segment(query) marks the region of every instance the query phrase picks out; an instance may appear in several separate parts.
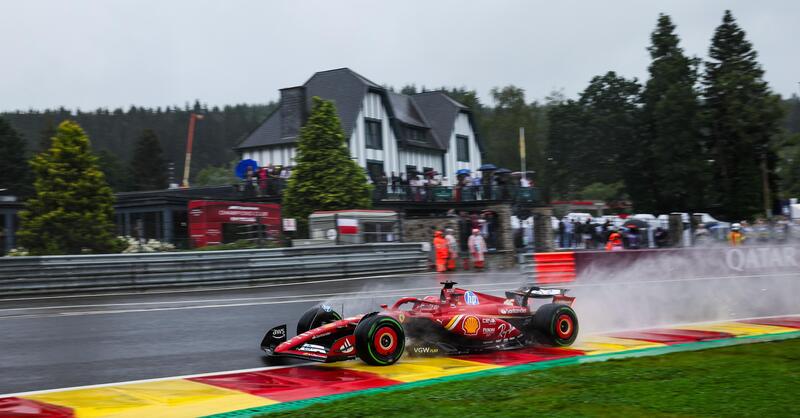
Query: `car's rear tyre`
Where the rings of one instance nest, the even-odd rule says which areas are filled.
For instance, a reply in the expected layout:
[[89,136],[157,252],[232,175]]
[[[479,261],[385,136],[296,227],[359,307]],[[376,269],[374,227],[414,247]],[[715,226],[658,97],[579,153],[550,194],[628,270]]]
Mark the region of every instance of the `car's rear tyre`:
[[317,305],[305,312],[300,318],[297,324],[297,335],[301,334],[311,329],[316,328],[322,325],[340,320],[341,316],[328,305]]
[[373,315],[362,319],[354,330],[355,344],[358,357],[368,364],[384,366],[393,364],[400,359],[405,348],[405,337],[402,325],[392,317],[380,315]]
[[550,303],[542,306],[535,312],[532,324],[539,340],[546,344],[556,346],[569,346],[574,342],[578,334],[578,319],[573,309],[567,305]]

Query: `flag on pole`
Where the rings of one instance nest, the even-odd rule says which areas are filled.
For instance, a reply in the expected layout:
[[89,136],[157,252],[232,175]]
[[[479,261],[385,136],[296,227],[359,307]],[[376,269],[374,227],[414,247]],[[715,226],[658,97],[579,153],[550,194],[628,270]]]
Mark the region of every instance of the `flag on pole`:
[[340,234],[358,234],[358,222],[356,219],[338,218],[337,223],[338,230]]

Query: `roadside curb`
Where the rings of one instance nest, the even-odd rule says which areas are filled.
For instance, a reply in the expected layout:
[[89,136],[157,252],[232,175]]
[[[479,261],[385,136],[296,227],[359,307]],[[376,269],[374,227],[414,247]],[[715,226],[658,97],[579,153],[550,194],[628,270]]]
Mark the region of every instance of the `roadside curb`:
[[658,347],[635,349],[619,352],[577,356],[512,366],[502,367],[493,369],[441,377],[377,388],[373,388],[320,397],[280,403],[207,416],[204,418],[238,418],[255,417],[270,413],[297,410],[319,403],[328,403],[357,396],[393,392],[429,386],[441,383],[486,377],[490,376],[514,374],[565,366],[621,359],[654,356],[674,353],[694,351],[765,342],[778,341],[800,338],[800,331],[744,336],[718,340],[701,341]]

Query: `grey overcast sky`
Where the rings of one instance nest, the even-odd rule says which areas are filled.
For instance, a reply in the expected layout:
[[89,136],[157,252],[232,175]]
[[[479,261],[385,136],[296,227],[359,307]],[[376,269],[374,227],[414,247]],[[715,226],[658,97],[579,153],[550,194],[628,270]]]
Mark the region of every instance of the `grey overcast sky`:
[[528,100],[541,100],[553,90],[561,89],[572,98],[595,76],[613,69],[624,76],[645,79],[649,59],[646,49],[659,12],[671,15],[687,53],[705,58],[711,37],[726,8],[731,9],[757,51],[771,89],[787,97],[798,92],[800,52],[800,1],[705,0],[553,1],[394,0],[247,1],[243,0],[0,0],[0,111],[61,106],[90,110],[98,107],[182,105],[197,98],[210,105],[266,102],[277,98],[279,88],[301,84],[317,71],[347,66],[378,83],[398,87],[411,83],[428,87],[459,86],[475,89],[487,103],[491,87],[512,84],[525,88]]

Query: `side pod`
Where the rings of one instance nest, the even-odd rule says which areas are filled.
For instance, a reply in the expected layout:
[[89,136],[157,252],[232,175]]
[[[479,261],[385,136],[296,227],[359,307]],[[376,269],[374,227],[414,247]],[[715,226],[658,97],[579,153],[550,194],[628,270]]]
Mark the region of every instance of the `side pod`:
[[266,333],[260,345],[262,350],[266,352],[269,355],[273,354],[275,348],[279,345],[287,340],[287,327],[284,323],[283,325],[278,326],[271,329]]

